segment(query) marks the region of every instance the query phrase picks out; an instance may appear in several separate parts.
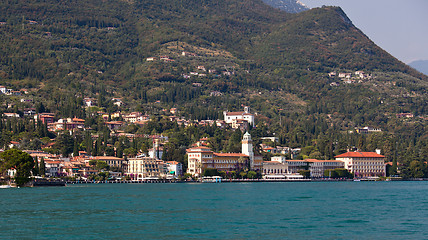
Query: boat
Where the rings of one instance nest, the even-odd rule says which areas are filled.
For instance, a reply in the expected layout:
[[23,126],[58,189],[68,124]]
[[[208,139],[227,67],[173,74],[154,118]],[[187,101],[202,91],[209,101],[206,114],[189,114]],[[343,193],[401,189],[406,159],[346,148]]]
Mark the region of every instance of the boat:
[[0,185],[0,189],[12,188],[11,187],[10,185]]
[[206,176],[202,178],[202,182],[207,183],[221,183],[222,179],[222,177],[220,176]]

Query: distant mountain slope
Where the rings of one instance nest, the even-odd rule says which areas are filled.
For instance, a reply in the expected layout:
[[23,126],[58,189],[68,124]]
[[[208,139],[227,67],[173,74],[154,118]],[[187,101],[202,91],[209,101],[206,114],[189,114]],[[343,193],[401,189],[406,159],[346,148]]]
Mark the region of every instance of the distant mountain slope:
[[[275,117],[285,105],[290,112],[301,111],[308,105],[324,103],[322,114],[340,110],[349,122],[357,112],[379,111],[387,108],[372,99],[375,91],[379,91],[378,99],[386,98],[395,104],[400,96],[413,94],[419,99],[407,102],[407,109],[425,113],[428,107],[417,105],[425,99],[423,93],[427,77],[402,63],[380,48],[355,27],[342,10],[336,7],[323,7],[292,14],[271,7],[259,0],[165,0],[161,1],[137,0],[82,0],[64,1],[61,5],[55,0],[35,1],[34,0],[0,1],[0,84],[17,88],[35,88],[43,99],[49,99],[54,90],[68,91],[70,95],[97,96],[100,92],[125,98],[131,103],[129,108],[152,109],[151,103],[161,103],[165,108],[179,103],[195,116],[193,109],[210,108],[214,113],[230,107],[240,108],[240,104],[250,104],[270,117]],[[346,106],[342,106],[345,87],[336,89],[329,86],[331,82],[341,80],[327,78],[329,71],[342,71],[353,72],[358,70],[385,73],[381,83],[383,87],[370,88],[373,84],[353,86],[358,95],[352,94]],[[212,92],[220,92],[224,97],[221,101],[212,97]],[[374,105],[368,105],[360,99],[370,99]],[[399,111],[397,106],[387,110],[391,112]],[[51,100],[50,107],[54,108],[57,101]],[[390,80],[398,87],[390,87]]]
[[423,73],[428,76],[428,60],[417,60],[419,61],[415,61],[409,64],[409,66],[413,67],[414,68],[420,72]]
[[285,11],[289,13],[297,13],[308,10],[310,9],[298,0],[263,0],[265,3],[275,8],[277,8]]
[[260,58],[265,62],[269,64],[278,64],[286,68],[290,68],[294,69],[298,66],[307,68],[309,67],[313,70],[322,71],[335,68],[348,69],[384,70],[401,71],[408,72],[412,70],[375,44],[357,28],[353,25],[351,21],[340,8],[332,7],[326,7],[324,8],[316,8],[309,11],[302,12],[272,31],[267,37],[260,41],[257,49],[256,56]]

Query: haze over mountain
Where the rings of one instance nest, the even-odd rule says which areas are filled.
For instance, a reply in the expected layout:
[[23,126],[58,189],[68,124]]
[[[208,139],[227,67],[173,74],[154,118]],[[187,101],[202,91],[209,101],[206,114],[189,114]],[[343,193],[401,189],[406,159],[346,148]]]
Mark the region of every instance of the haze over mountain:
[[424,75],[428,75],[428,60],[416,60],[418,61],[414,61],[410,63],[409,62],[409,66],[413,67],[414,68],[420,72],[426,74]]
[[304,11],[309,10],[309,8],[298,0],[263,0],[265,3],[275,8],[277,8],[285,11],[289,13],[298,13]]

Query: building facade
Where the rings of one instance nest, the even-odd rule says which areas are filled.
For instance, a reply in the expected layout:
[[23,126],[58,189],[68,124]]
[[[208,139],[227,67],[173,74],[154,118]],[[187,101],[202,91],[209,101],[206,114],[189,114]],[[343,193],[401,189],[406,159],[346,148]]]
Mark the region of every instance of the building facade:
[[129,158],[128,161],[128,170],[127,175],[131,177],[132,180],[143,180],[146,178],[160,178],[165,176],[164,168],[163,164],[159,164],[160,162],[164,162],[148,157],[143,157],[141,158]]
[[325,160],[309,159],[303,160],[308,163],[311,178],[317,178],[324,177],[324,174],[325,170],[333,170],[339,168],[344,168],[344,162],[337,160]]
[[248,132],[244,134],[242,142],[242,153],[217,153],[213,152],[210,148],[203,146],[198,146],[188,149],[187,148],[188,166],[187,173],[188,173],[194,176],[201,176],[204,170],[208,168],[213,168],[219,171],[237,171],[245,169],[252,170],[261,170],[263,166],[262,156],[255,156],[253,150],[251,136]]
[[288,165],[287,163],[283,163],[276,161],[264,161],[263,164],[263,175],[285,175],[289,173],[288,170]]
[[352,173],[354,173],[356,178],[363,177],[386,176],[386,171],[385,156],[379,154],[375,152],[348,152],[334,157],[337,160],[344,161],[344,167]]
[[236,120],[243,120],[249,122],[247,123],[253,127],[255,126],[255,119],[254,114],[251,114],[250,111],[250,107],[244,107],[244,111],[242,112],[230,112],[224,111],[223,113],[224,117],[224,121],[228,124],[233,124],[234,120],[236,124]]

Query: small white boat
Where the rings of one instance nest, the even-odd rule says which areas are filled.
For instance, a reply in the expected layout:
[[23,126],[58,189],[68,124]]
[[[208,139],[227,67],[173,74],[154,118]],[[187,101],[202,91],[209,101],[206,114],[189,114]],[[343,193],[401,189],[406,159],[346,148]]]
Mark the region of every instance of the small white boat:
[[10,185],[0,185],[0,189],[12,188],[11,187]]

